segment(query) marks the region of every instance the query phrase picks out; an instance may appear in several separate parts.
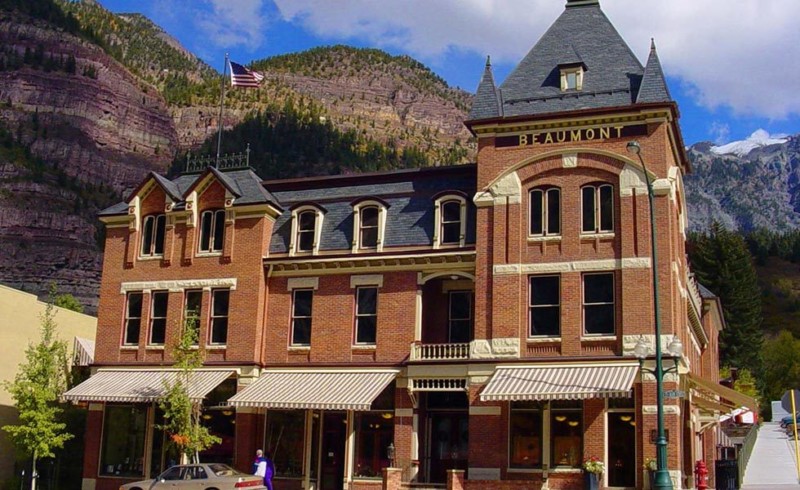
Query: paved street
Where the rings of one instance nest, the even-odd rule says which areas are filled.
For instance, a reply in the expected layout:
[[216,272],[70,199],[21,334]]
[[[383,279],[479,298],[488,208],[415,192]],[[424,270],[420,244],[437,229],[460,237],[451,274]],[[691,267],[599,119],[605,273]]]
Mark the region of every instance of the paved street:
[[797,490],[800,486],[798,482],[794,448],[794,441],[787,437],[777,422],[767,422],[761,427],[756,443],[745,473],[742,490],[785,490],[792,489]]

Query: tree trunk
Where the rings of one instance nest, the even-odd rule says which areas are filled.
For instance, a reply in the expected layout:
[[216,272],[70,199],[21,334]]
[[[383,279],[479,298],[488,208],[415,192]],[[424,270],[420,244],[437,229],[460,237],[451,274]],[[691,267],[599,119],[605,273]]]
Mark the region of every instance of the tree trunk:
[[37,452],[38,451],[34,450],[32,461],[31,487],[31,490],[36,490],[37,481],[38,477],[36,466],[37,458]]

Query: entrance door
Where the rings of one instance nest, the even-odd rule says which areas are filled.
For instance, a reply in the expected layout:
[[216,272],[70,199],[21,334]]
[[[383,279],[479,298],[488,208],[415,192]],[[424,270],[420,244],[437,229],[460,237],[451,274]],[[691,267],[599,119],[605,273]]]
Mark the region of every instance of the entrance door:
[[320,490],[343,490],[345,460],[346,420],[346,412],[325,412],[323,417]]
[[450,469],[466,469],[468,458],[468,428],[469,418],[467,412],[434,412],[429,414],[428,423],[429,430],[427,447],[428,451],[429,468],[428,481],[432,483],[446,483],[446,471]]
[[608,450],[609,454],[608,487],[625,487],[634,488],[636,484],[636,439],[635,435],[636,425],[635,412],[608,412],[608,437],[609,445]]

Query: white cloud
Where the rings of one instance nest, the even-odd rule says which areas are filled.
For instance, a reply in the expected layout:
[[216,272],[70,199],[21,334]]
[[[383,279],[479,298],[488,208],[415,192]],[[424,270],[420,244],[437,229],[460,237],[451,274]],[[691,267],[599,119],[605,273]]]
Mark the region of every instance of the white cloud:
[[[698,103],[708,108],[729,107],[737,114],[777,119],[800,114],[800,62],[800,40],[795,21],[800,17],[800,2],[793,0],[673,0],[669,2],[633,0],[601,0],[604,11],[644,63],[651,37],[655,37],[660,58],[667,74],[678,78],[691,89]],[[376,46],[397,48],[429,62],[437,62],[456,50],[466,50],[481,54],[491,54],[495,61],[514,63],[520,60],[561,12],[566,1],[540,0],[411,0],[399,1],[349,0],[274,0],[283,19],[300,24],[313,33],[331,41],[358,39]]]
[[264,40],[264,33],[268,20],[263,8],[264,0],[204,0],[202,8],[195,11],[194,23],[208,42],[218,46],[229,47],[241,46],[251,51],[261,46]]
[[723,145],[729,141],[730,133],[730,126],[726,123],[722,123],[718,121],[713,121],[708,131],[709,135],[713,138],[714,143],[718,145]]

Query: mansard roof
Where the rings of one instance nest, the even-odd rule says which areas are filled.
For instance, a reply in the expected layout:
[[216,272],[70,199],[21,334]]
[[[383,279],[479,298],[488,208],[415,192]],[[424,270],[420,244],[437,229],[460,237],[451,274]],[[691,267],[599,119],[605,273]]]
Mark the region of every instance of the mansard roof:
[[[276,221],[268,253],[278,254],[288,252],[291,236],[291,209],[301,203],[314,203],[325,208],[320,237],[320,251],[350,250],[353,240],[353,206],[363,198],[370,198],[385,204],[387,213],[384,247],[405,246],[430,246],[433,241],[435,196],[448,192],[459,194],[474,195],[476,188],[476,167],[472,164],[351,175],[265,181],[264,184],[286,209]],[[472,246],[475,242],[475,207],[468,199],[467,223],[465,244]]]
[[[646,70],[601,9],[598,0],[569,0],[564,11],[498,88],[494,86],[488,66],[483,75],[468,122],[505,117],[536,116],[545,114],[626,106],[638,103],[671,101],[654,47]],[[561,90],[561,68],[580,65],[584,69],[581,90]],[[497,95],[497,110],[492,105],[492,93]],[[640,95],[641,87],[646,90]]]

